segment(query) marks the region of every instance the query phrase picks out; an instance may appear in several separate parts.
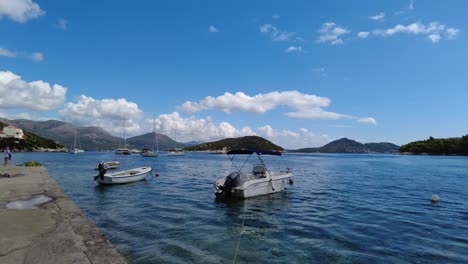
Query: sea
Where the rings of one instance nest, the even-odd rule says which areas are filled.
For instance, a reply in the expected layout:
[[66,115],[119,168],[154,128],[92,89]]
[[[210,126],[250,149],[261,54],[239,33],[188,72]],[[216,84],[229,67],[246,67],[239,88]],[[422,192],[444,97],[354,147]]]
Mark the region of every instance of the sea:
[[[212,155],[205,153],[189,153],[185,156],[167,156],[163,154],[157,158],[142,157],[138,155],[117,156],[110,152],[86,152],[78,155],[63,153],[14,153],[11,163],[18,164],[28,161],[39,161],[90,220],[95,224],[131,263],[373,263],[468,263],[468,157],[347,154],[286,154],[282,157],[265,157],[265,162],[273,167],[293,167],[293,183],[284,192],[245,200],[216,199],[214,191],[214,180],[227,176],[233,168],[227,155]],[[120,170],[143,166],[152,166],[152,172],[145,181],[115,186],[99,186],[93,179],[99,161],[120,160]],[[257,162],[246,156],[237,156],[234,160],[239,168],[247,169]],[[432,195],[438,195],[441,201],[434,204],[431,200]]]

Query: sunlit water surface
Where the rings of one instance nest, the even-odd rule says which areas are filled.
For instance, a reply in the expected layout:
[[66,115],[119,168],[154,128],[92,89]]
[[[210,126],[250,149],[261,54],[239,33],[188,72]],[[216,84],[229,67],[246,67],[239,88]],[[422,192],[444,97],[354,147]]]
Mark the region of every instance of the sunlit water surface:
[[[215,199],[213,183],[216,178],[227,175],[232,166],[226,156],[192,153],[182,157],[161,156],[157,158],[146,158],[135,155],[128,157],[116,156],[109,152],[88,152],[77,155],[62,153],[14,153],[12,162],[17,164],[32,160],[41,162],[82,210],[132,263],[232,263],[235,257],[236,263],[468,263],[468,157],[401,156],[391,155],[285,155],[286,162],[294,168],[294,184],[283,193],[242,201],[224,201]],[[95,166],[100,160],[119,160],[122,169],[143,166],[153,166],[153,173],[144,181],[126,185],[102,187],[93,182],[92,176],[96,175]],[[441,197],[441,203],[434,204],[429,200],[434,193]],[[153,177],[157,171],[161,177]]]

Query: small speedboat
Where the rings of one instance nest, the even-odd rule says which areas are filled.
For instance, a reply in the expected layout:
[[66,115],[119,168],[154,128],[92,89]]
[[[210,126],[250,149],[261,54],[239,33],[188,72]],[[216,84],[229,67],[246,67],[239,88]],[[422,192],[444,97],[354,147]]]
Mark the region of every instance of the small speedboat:
[[[106,169],[117,169],[120,163],[119,161],[106,161],[108,162],[102,162],[104,166],[105,164]],[[102,163],[100,163],[96,166],[96,170],[99,170],[99,165]]]
[[[233,150],[227,152],[227,154],[233,164],[234,171],[230,173],[227,177],[217,179],[214,185],[216,190],[216,195],[219,196],[241,198],[243,199],[257,196],[270,194],[283,191],[288,183],[292,184],[292,169],[288,167],[283,171],[272,171],[267,168],[263,159],[262,160],[262,155],[267,155],[282,156],[282,152],[274,151],[246,150]],[[255,154],[261,163],[258,165],[254,165],[251,172],[243,172],[234,162],[234,155],[249,155],[249,157]],[[243,163],[245,165],[247,161]]]
[[107,173],[107,170],[102,162],[99,165],[99,175],[95,176],[94,179],[96,181],[100,184],[110,185],[111,184],[121,184],[134,182],[144,180],[146,175],[151,171],[152,167],[142,167],[111,173]]

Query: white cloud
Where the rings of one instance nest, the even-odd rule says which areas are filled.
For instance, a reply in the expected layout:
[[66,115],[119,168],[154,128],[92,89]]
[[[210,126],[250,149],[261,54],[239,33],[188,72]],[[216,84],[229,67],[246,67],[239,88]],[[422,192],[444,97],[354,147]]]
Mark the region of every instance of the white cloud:
[[295,39],[292,38],[297,34],[294,32],[290,32],[279,30],[278,28],[271,24],[263,24],[265,25],[261,25],[259,29],[261,33],[267,35],[274,41],[284,42],[285,41],[297,40],[297,38]]
[[324,135],[318,136],[313,133],[306,128],[302,128],[298,131],[286,130],[280,130],[272,128],[269,124],[258,128],[258,135],[263,137],[271,141],[276,144],[289,149],[294,149],[310,147],[317,147],[322,146],[330,142],[331,140],[328,136]]
[[380,13],[374,16],[369,16],[369,19],[376,21],[382,20],[385,16],[385,13],[381,12]]
[[399,24],[391,28],[385,29],[377,29],[373,31],[373,35],[379,36],[388,37],[399,34],[406,34],[426,36],[429,39],[434,43],[438,42],[441,38],[442,34],[445,33],[448,39],[452,39],[456,37],[460,30],[455,28],[447,28],[447,26],[438,22],[432,22],[428,24],[424,24],[420,22],[416,22],[405,26],[400,24]]
[[281,16],[276,14],[271,17],[274,19],[279,19],[280,17]]
[[227,113],[237,112],[242,111],[256,113],[264,113],[273,109],[279,106],[286,106],[297,109],[301,109],[313,107],[327,107],[331,101],[327,98],[314,95],[303,94],[297,91],[288,91],[280,92],[276,91],[265,94],[259,94],[252,97],[242,92],[238,92],[234,94],[227,92],[223,95],[215,98],[210,96],[207,97],[198,103],[188,101],[178,108],[185,113],[192,113],[210,109],[218,109]]
[[370,33],[371,32],[362,31],[360,32],[358,32],[357,35],[359,38],[364,39],[368,37]]
[[42,53],[38,52],[35,52],[31,54],[31,59],[34,61],[39,62],[44,60],[44,55]]
[[291,46],[289,47],[284,51],[288,53],[293,52],[302,52],[303,50],[301,46]]
[[361,123],[365,123],[370,124],[377,125],[377,122],[375,118],[369,117],[367,118],[358,118],[357,121]]
[[17,56],[17,54],[16,53],[4,48],[0,48],[0,56],[8,57],[13,58]]
[[20,113],[10,114],[2,112],[0,112],[0,117],[7,119],[12,119],[10,120],[17,119],[24,119],[33,120],[33,117],[28,113]]
[[220,31],[214,26],[209,26],[208,31],[212,33],[216,33]]
[[65,121],[77,124],[91,126],[99,126],[112,133],[122,135],[123,131],[123,121],[126,120],[126,132],[130,135],[140,132],[140,120],[143,114],[136,103],[127,101],[126,99],[104,99],[100,100],[82,95],[77,98],[77,102],[68,102],[65,106],[65,108],[59,111],[60,114]]
[[[250,127],[236,128],[227,122],[215,123],[213,119],[209,117],[203,118],[197,118],[193,116],[185,118],[176,112],[168,114],[161,114],[156,119],[156,131],[174,138],[176,131],[177,135],[177,141],[184,142],[196,140],[205,141],[211,141],[226,138],[238,137],[251,135],[255,135],[255,133]],[[147,126],[146,130],[149,131],[153,123],[153,119],[148,118],[145,122]]]
[[[254,129],[247,127],[237,128],[227,122],[215,122],[211,117],[199,118],[192,116],[184,118],[177,111],[169,114],[161,114],[156,119],[156,131],[174,138],[175,129],[177,133],[177,141],[182,142],[186,142],[195,140],[206,141],[213,141],[228,138],[256,135],[261,136],[285,148],[299,148],[315,146],[321,146],[331,141],[329,137],[325,135],[318,136],[303,127],[297,131],[276,129],[268,125],[261,126]],[[141,133],[146,133],[152,130],[153,122],[153,118],[148,118],[144,121],[145,125]]]
[[66,30],[68,25],[68,21],[67,20],[63,18],[59,18],[57,21],[57,28],[61,29],[62,30]]
[[319,31],[320,35],[318,39],[318,42],[323,43],[329,43],[333,45],[340,45],[344,43],[343,39],[342,38],[343,36],[350,33],[350,31],[344,28],[338,26],[333,22],[325,22],[327,23],[323,23],[322,27]]
[[441,37],[439,34],[432,34],[427,37],[434,43],[436,43],[440,41]]
[[345,114],[341,114],[332,112],[328,112],[318,107],[312,107],[314,108],[300,109],[296,111],[286,113],[286,115],[293,118],[308,119],[314,119],[333,120],[351,118],[351,116]]
[[0,108],[25,108],[40,111],[45,111],[54,109],[62,106],[65,101],[66,93],[67,89],[61,85],[55,84],[52,86],[48,83],[41,80],[30,82],[29,83],[21,79],[21,77],[9,71],[0,71]]
[[31,19],[33,19],[45,14],[38,4],[31,0],[0,0],[0,20],[3,16],[7,17],[16,22],[23,23]]
[[460,31],[459,29],[452,28],[448,28],[446,31],[447,36],[449,39],[453,39],[457,37]]

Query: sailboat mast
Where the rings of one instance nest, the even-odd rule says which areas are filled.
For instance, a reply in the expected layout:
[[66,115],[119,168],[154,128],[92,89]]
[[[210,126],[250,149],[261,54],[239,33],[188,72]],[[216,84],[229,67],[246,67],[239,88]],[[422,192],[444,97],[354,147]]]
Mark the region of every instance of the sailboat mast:
[[77,138],[77,128],[75,127],[74,141],[74,145],[73,148],[76,148]]
[[124,147],[126,150],[126,131],[125,122],[125,118],[124,121],[124,134],[123,132],[124,140]]

